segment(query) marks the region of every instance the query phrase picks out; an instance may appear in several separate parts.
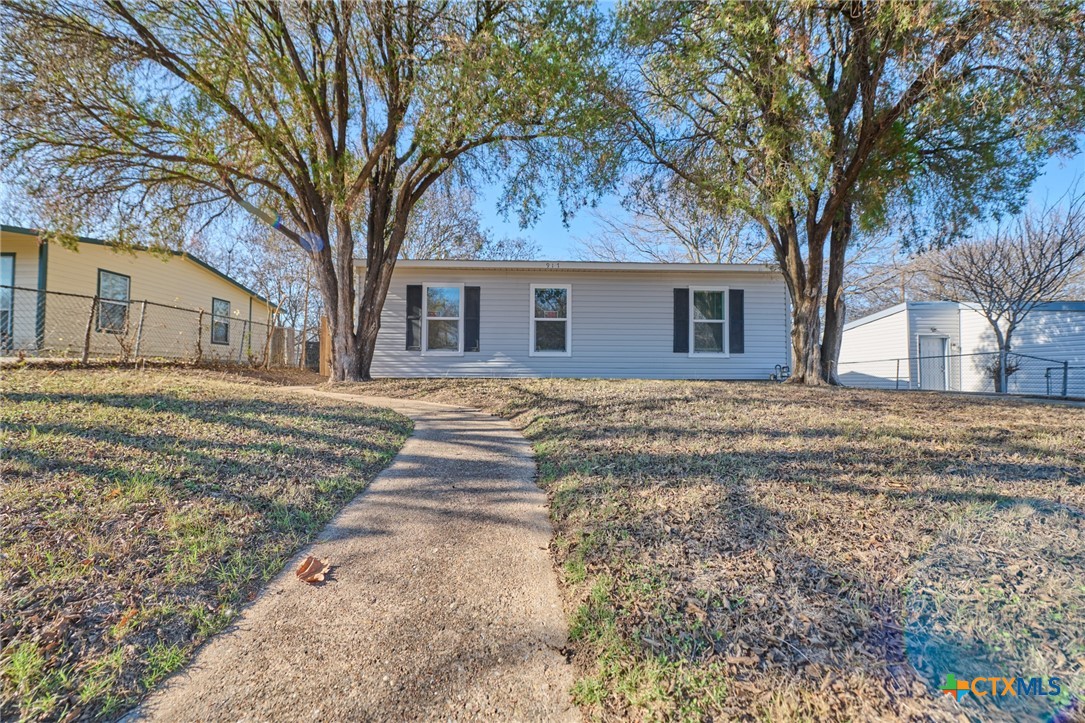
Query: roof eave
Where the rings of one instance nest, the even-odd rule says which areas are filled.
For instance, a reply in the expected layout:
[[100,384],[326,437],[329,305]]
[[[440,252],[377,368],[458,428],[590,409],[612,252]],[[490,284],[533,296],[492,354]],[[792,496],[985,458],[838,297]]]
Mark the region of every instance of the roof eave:
[[[252,297],[271,308],[278,308],[278,304],[272,302],[233,278],[191,253],[169,249],[164,249],[172,255],[186,258],[237,287]],[[3,232],[31,236],[41,239],[41,230],[3,224],[0,227]],[[92,237],[78,236],[77,241],[81,243],[87,243],[95,245],[113,246],[117,248],[123,248],[104,240]],[[151,251],[148,247],[140,245],[130,247],[138,251]]]
[[[553,260],[521,261],[441,260],[427,259],[421,260],[402,259],[396,262],[397,268],[412,269],[451,269],[505,271],[532,271],[549,272],[578,271],[666,272],[677,273],[689,272],[702,273],[779,273],[779,268],[772,264],[724,264],[690,263],[622,262],[570,261]],[[355,260],[356,268],[367,268],[367,259]]]

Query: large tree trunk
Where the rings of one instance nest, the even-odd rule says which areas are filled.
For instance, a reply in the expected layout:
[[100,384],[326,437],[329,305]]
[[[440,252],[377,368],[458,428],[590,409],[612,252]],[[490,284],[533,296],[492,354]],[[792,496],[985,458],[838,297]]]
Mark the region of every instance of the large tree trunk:
[[[341,304],[335,303],[338,299],[330,299],[324,294],[325,307],[328,311],[329,332],[331,347],[331,365],[329,381],[338,382],[363,381],[360,372],[360,346],[353,329],[354,322],[352,309],[344,309]],[[325,272],[321,269],[318,273],[322,289],[325,285],[322,277]]]
[[359,311],[358,329],[359,351],[359,376],[362,381],[371,381],[371,366],[377,338],[380,327],[380,318],[390,279],[390,273],[387,281],[382,282],[380,273],[370,274],[368,268],[364,280],[362,305]]
[[793,296],[792,323],[791,335],[792,345],[792,370],[789,382],[795,384],[818,385],[826,383],[822,376],[821,351],[819,342],[821,295],[819,289],[813,293],[804,293]]
[[851,204],[847,204],[832,226],[830,241],[829,264],[825,304],[825,316],[821,349],[821,378],[831,384],[839,385],[838,362],[842,341],[842,335],[846,309],[844,287],[845,256],[852,232]]
[[390,285],[395,264],[399,256],[406,233],[409,216],[420,192],[414,196],[408,193],[393,194],[391,182],[395,178],[390,176],[382,179],[384,183],[376,188],[372,198],[369,217],[367,265],[362,287],[356,334],[358,354],[358,379],[365,381],[371,380],[371,367],[378,333],[380,329],[380,318]]
[[338,326],[332,328],[332,341],[333,351],[330,381],[341,382],[364,381],[363,377],[359,373],[359,351],[350,331],[353,319],[340,319]]
[[329,381],[336,382],[347,382],[362,381],[366,378],[361,375],[361,352],[358,338],[354,332],[354,317],[353,308],[345,307],[341,302],[331,306],[325,297],[325,305],[330,311],[328,318],[332,350],[331,367]]
[[821,326],[823,250],[825,238],[812,233],[814,224],[808,219],[806,227],[808,255],[805,261],[802,256],[797,221],[792,213],[788,218],[783,219],[778,228],[769,230],[789,291],[792,303],[792,368],[788,383],[794,384],[819,385],[826,383],[823,373],[820,342]]
[[[352,248],[352,240],[349,227],[345,229],[340,221],[337,225],[337,257],[339,273],[332,259],[332,252],[328,243],[314,256],[313,267],[328,319],[331,350],[331,365],[329,382],[361,381],[359,370],[360,349],[354,327]],[[344,242],[349,248],[343,248]],[[327,233],[322,237],[328,239]]]
[[379,313],[372,316],[376,317],[375,321],[368,321],[361,340],[360,356],[359,360],[360,376],[365,381],[371,381],[371,366],[373,359],[375,348],[376,337],[380,327],[379,317]]
[[843,288],[837,288],[835,292],[826,296],[826,308],[820,357],[822,367],[821,374],[823,380],[830,384],[840,385],[838,363],[842,340],[843,327],[845,322],[846,306]]

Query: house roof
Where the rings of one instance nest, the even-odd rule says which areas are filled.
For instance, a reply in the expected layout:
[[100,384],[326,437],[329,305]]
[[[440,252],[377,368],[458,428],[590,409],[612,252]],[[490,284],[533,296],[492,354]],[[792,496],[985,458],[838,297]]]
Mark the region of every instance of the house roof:
[[[397,268],[420,269],[524,270],[533,271],[570,271],[579,272],[592,271],[615,272],[686,272],[709,273],[733,272],[778,273],[778,267],[772,264],[726,264],[692,263],[624,262],[579,261],[557,260],[505,261],[473,260],[400,259],[396,263]],[[365,259],[356,261],[356,266],[364,268],[367,264]]]
[[[843,328],[847,330],[914,308],[926,308],[940,306],[951,306],[979,310],[979,304],[975,302],[941,301],[914,301],[899,303],[893,306],[846,323]],[[1064,311],[1085,312],[1085,301],[1057,301],[1040,303],[1033,307],[1033,311]]]
[[903,302],[844,324],[843,330],[848,330],[895,314],[905,310],[908,306],[908,302]]
[[[1085,312],[1085,301],[1075,300],[1043,302],[1033,307],[1032,312],[1045,311],[1049,312],[1064,311]],[[977,310],[981,307],[975,302],[961,302],[962,306]]]
[[[166,249],[172,256],[178,256],[190,260],[196,264],[237,287],[246,293],[270,307],[277,306],[267,299],[235,279],[194,255],[188,252]],[[5,232],[40,237],[40,230],[3,224],[0,227]],[[113,246],[114,244],[104,240],[90,237],[78,236],[77,241],[81,243],[87,243],[96,245]],[[131,246],[134,250],[147,251],[148,247],[140,245]]]

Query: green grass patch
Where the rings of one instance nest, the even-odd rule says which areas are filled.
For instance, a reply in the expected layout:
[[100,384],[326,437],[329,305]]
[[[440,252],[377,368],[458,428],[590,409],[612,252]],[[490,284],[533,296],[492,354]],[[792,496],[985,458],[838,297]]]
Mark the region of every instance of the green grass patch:
[[3,513],[0,604],[8,624],[0,659],[0,720],[116,717],[186,661],[201,641],[223,629],[302,544],[306,543],[391,460],[411,430],[410,421],[387,410],[315,398],[295,399],[251,380],[198,371],[41,370],[28,368],[4,371],[0,423],[4,454],[0,462],[0,509]]

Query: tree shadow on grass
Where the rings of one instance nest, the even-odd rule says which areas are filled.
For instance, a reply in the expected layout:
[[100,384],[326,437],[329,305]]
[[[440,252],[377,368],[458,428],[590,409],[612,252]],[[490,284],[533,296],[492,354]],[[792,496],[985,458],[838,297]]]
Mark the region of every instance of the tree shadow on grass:
[[[1078,451],[1067,451],[1056,464],[1042,448],[1031,449],[1021,432],[968,434],[965,460],[940,444],[945,429],[899,418],[916,404],[885,402],[867,407],[861,399],[802,396],[798,406],[818,412],[804,428],[801,415],[742,414],[741,406],[763,409],[765,400],[741,395],[726,399],[721,421],[699,419],[650,410],[681,403],[681,395],[637,401],[602,399],[596,404],[513,384],[511,409],[521,409],[528,436],[541,447],[547,487],[552,491],[561,562],[583,559],[587,569],[603,574],[617,626],[634,657],[648,662],[658,656],[677,664],[704,666],[735,660],[731,676],[764,688],[796,681],[801,688],[836,699],[837,714],[846,717],[954,710],[922,671],[918,675],[906,636],[921,634],[903,600],[921,561],[951,525],[982,534],[987,520],[1024,509],[1058,529],[1080,527],[1085,519],[1085,497],[1072,491],[1083,476]],[[952,627],[939,638],[946,649],[981,650],[984,641],[966,627]],[[835,680],[852,689],[869,685],[869,675],[881,681],[880,691],[867,697],[872,713],[825,682]],[[667,444],[701,443],[699,452],[663,451]],[[1085,554],[1069,559],[1079,579],[1085,576]],[[933,408],[923,413],[942,424],[948,415]],[[721,714],[748,715],[751,709],[740,705]],[[915,692],[917,677],[927,686],[929,697]],[[848,418],[845,409],[880,416]],[[888,426],[879,418],[889,412],[895,416]],[[803,444],[777,446],[785,437]],[[625,684],[612,682],[612,696]],[[979,416],[987,426],[1000,421]],[[1013,624],[997,634],[1014,634]],[[599,439],[623,443],[599,446]]]
[[[64,676],[57,688],[61,697],[70,693],[86,717],[94,715],[108,694],[120,701],[142,693],[150,647],[182,649],[212,631],[272,575],[297,546],[312,537],[336,508],[345,504],[391,458],[410,425],[388,413],[359,406],[283,402],[249,397],[242,401],[190,398],[165,393],[67,394],[8,392],[3,466],[8,493],[4,502],[5,585],[0,593],[15,611],[4,644],[45,646],[54,620],[69,621],[44,661],[41,675]],[[78,697],[80,686],[91,684],[88,665],[121,644],[132,650],[102,693],[85,701]],[[18,719],[17,701],[4,701],[0,717]]]
[[[306,441],[318,442],[329,446],[349,445],[359,440],[348,431],[356,425],[403,432],[402,424],[388,420],[387,415],[360,405],[350,405],[351,411],[334,409],[348,406],[344,404],[333,405],[330,410],[326,404],[276,401],[260,398],[242,402],[187,399],[162,393],[105,394],[28,393],[9,393],[4,396],[11,403],[44,402],[50,404],[68,403],[120,409],[130,409],[154,412],[162,411],[181,415],[202,423],[228,426],[256,433],[271,435],[283,433],[283,425],[259,418],[263,416],[284,416],[326,424],[327,429],[318,431],[294,427],[289,429],[291,435]],[[341,429],[342,433],[331,433],[328,429]]]

